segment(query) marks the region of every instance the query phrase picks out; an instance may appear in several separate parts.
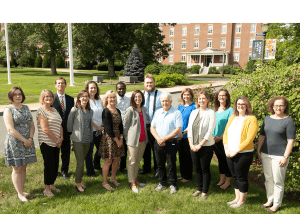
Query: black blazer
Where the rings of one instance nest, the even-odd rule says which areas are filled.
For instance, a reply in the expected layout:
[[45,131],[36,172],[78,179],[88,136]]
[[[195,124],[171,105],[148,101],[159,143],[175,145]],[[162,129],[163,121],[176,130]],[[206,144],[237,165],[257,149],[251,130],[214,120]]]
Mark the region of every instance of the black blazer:
[[[104,108],[102,114],[102,122],[104,126],[104,132],[108,134],[111,139],[112,139],[116,136],[115,135],[113,131],[113,122],[112,115],[109,109],[108,108]],[[120,134],[123,134],[123,124],[121,119],[121,122],[119,126]],[[119,109],[117,107],[116,109],[120,116],[121,116],[121,113]]]
[[61,106],[59,98],[57,93],[55,93],[55,98],[52,107],[54,107],[59,113],[62,119],[62,124],[61,124],[65,132],[66,130],[67,132],[67,123],[69,114],[72,108],[73,106],[74,108],[74,98],[66,94],[65,95],[66,104],[65,102],[66,110],[64,115],[63,115]]

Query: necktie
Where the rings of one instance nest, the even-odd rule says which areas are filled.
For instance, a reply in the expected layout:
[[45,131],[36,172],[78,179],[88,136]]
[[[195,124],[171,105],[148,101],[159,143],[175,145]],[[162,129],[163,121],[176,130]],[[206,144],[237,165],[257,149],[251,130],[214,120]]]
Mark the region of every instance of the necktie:
[[63,114],[65,113],[65,108],[63,96],[61,96],[61,106]]

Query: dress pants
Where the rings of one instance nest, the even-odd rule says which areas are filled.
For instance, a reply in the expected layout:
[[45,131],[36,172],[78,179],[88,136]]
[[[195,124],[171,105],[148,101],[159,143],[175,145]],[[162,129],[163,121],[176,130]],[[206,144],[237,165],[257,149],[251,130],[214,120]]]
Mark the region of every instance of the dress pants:
[[156,143],[155,139],[151,133],[150,130],[150,125],[147,124],[146,128],[147,130],[148,143],[147,143],[145,151],[143,157],[144,161],[143,170],[145,172],[151,172],[151,148],[153,153],[154,167],[154,171],[156,174],[157,170],[157,163],[155,155],[155,151],[154,144]]
[[225,174],[226,177],[232,177],[232,176],[227,163],[226,156],[224,148],[223,140],[222,140],[218,142],[217,142],[213,145],[213,149],[218,159],[219,169],[219,173],[221,174]]
[[127,153],[127,144],[125,138],[123,138],[123,142],[125,151],[125,156],[121,157],[119,169],[121,171],[125,169],[126,167]]
[[65,174],[66,175],[68,174],[70,159],[70,144],[71,144],[69,132],[66,131],[68,130],[63,130],[63,135],[64,141],[63,139],[62,144],[60,148],[61,152],[62,165],[61,166],[61,174]]
[[101,141],[101,135],[97,137],[95,136],[96,132],[97,131],[93,131],[93,140],[90,144],[90,147],[87,155],[85,159],[86,160],[86,164],[87,174],[89,176],[95,175],[95,172],[93,162],[93,149],[95,144],[96,150],[97,150],[95,154],[94,161],[95,163],[95,159],[97,156],[98,166],[100,166],[100,159],[101,157],[97,155],[99,153],[97,153],[99,149],[100,139]]
[[85,143],[73,142],[73,146],[75,155],[77,162],[77,164],[75,174],[75,182],[77,183],[81,183],[81,180],[83,176],[84,165],[84,161],[86,156],[88,152],[90,147],[90,143]]
[[188,138],[182,138],[182,139],[178,141],[179,162],[180,164],[180,173],[182,178],[187,180],[191,180],[192,179],[193,165],[190,150],[189,141],[188,143]]

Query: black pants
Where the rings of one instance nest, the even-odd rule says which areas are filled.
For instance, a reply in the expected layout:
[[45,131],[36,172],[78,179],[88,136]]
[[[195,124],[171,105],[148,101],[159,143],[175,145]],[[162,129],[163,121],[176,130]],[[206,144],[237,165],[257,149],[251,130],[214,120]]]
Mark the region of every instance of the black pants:
[[230,170],[233,177],[233,180],[234,188],[239,190],[242,193],[247,193],[248,191],[248,174],[251,163],[252,165],[253,157],[253,152],[247,152],[243,153],[239,153],[235,156],[232,158],[228,158],[227,156],[227,162]]
[[191,180],[192,178],[193,166],[190,149],[188,138],[182,138],[178,143],[179,160],[180,166],[180,171],[181,177],[182,177],[187,180]]
[[[176,187],[177,177],[176,161],[177,141],[172,141],[174,142],[167,141],[165,146],[163,147],[159,146],[157,142],[155,140],[154,148],[156,156],[158,177],[159,183],[164,186],[166,186],[166,182],[167,178],[165,163],[167,162],[168,166],[169,180],[168,179],[169,185],[172,185]],[[174,151],[170,151],[172,150],[175,145]]]
[[221,174],[225,174],[226,177],[232,177],[232,176],[227,163],[226,156],[224,148],[223,141],[221,140],[213,145],[213,149],[218,159],[219,167],[219,173]]
[[64,140],[63,141],[60,149],[61,151],[62,166],[61,167],[61,173],[66,175],[68,174],[70,159],[70,140],[69,131],[68,133],[65,129],[63,132],[63,136]]
[[119,169],[122,170],[126,168],[127,153],[128,148],[127,150],[127,144],[125,138],[123,138],[123,142],[125,151],[125,156],[121,157]]
[[145,151],[143,157],[144,160],[143,171],[147,172],[151,172],[151,148],[153,153],[154,167],[154,172],[156,173],[158,167],[157,166],[157,161],[156,161],[154,145],[158,143],[155,142],[155,139],[151,133],[150,130],[150,125],[147,125],[146,127],[147,131],[148,143],[147,143]]
[[58,174],[59,160],[59,148],[57,147],[52,147],[46,144],[47,143],[42,143],[40,147],[41,152],[44,160],[44,184],[47,185],[53,185],[55,181]]
[[195,170],[195,174],[197,185],[198,192],[199,191],[203,191],[201,192],[206,193],[208,192],[211,179],[210,165],[213,154],[213,146],[202,146],[201,149],[196,152],[191,151],[191,154],[193,163]]
[[[100,160],[101,158],[102,157],[98,156],[99,146],[101,138],[101,135],[97,137],[95,136],[96,132],[95,130],[93,133],[93,140],[90,144],[90,147],[87,155],[85,159],[86,163],[87,175],[90,176],[95,175],[95,173],[93,161],[93,149],[95,144],[95,146],[97,151],[96,152],[94,157],[94,162],[96,161],[99,168],[100,164]],[[95,159],[96,157],[98,159],[96,160]]]

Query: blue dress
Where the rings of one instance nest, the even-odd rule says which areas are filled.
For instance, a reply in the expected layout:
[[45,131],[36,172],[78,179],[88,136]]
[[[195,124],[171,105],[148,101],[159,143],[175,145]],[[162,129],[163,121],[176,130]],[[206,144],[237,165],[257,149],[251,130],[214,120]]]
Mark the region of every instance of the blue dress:
[[[37,162],[35,148],[33,142],[30,147],[26,148],[25,147],[23,142],[14,137],[8,132],[4,143],[5,155],[5,163],[9,166],[14,166],[18,167],[23,165],[24,166],[27,164]],[[28,139],[30,136],[30,124],[32,120],[32,116],[29,109],[26,105],[22,105],[21,110],[20,110],[10,104],[9,106],[5,107],[11,110],[12,116],[15,130],[19,132],[24,138]]]

